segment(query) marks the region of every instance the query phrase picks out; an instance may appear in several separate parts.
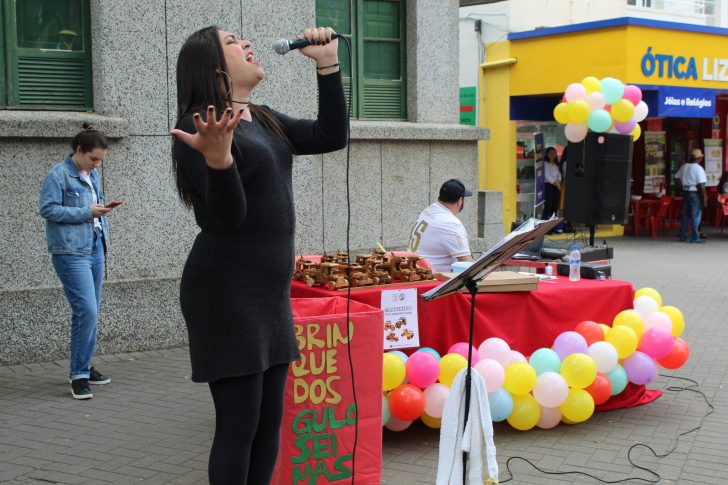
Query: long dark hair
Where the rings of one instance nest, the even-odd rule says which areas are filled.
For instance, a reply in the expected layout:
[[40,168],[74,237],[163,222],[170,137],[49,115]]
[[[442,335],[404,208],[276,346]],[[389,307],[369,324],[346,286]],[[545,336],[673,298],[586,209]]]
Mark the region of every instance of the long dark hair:
[[549,145],[544,152],[544,157],[546,162],[550,161],[550,160],[547,155],[549,151],[553,150],[555,154],[554,162],[558,167],[559,163],[559,160],[558,153],[555,148],[556,147],[550,146]]
[[[217,26],[210,26],[194,32],[185,42],[180,51],[177,64],[177,92],[178,104],[176,128],[178,128],[185,117],[195,113],[205,113],[208,106],[213,105],[219,120],[227,108],[232,106],[233,93],[228,76],[222,75],[226,93],[221,92],[218,71],[227,72],[226,64]],[[282,139],[295,155],[295,148],[285,134],[279,120],[264,108],[250,103],[248,108],[252,116],[258,119],[262,125]],[[188,209],[192,206],[189,194],[184,191],[180,185],[178,177],[178,170],[174,152],[175,137],[173,135],[172,146],[173,169],[179,197]]]
[[97,130],[88,122],[83,122],[83,131],[79,132],[72,140],[71,144],[74,154],[80,146],[81,153],[87,153],[99,148],[106,150],[108,149],[109,143],[107,137],[101,132]]

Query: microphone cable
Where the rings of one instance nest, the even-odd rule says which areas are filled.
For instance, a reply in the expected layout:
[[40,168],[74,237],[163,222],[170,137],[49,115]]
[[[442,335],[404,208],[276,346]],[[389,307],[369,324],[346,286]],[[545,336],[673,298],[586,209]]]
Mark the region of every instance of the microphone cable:
[[658,482],[663,479],[656,471],[639,465],[634,461],[631,455],[632,451],[638,448],[645,448],[649,450],[655,458],[664,458],[672,454],[676,449],[679,443],[681,437],[701,429],[707,417],[714,413],[715,409],[704,393],[697,388],[698,384],[695,380],[682,377],[659,374],[660,377],[664,377],[672,379],[679,379],[693,384],[682,387],[669,386],[666,391],[679,392],[689,391],[702,396],[710,411],[703,416],[698,426],[685,432],[678,434],[675,440],[674,446],[667,452],[663,454],[657,454],[653,448],[645,444],[639,443],[630,446],[627,452],[627,458],[630,464],[634,467],[652,474],[651,478],[634,477],[612,481],[604,480],[585,472],[577,471],[555,472],[541,469],[532,462],[524,457],[516,456],[510,457],[506,463],[506,468],[510,474],[509,478],[499,482],[501,485],[514,479],[514,475],[510,467],[511,461],[517,460],[524,461],[540,472],[547,475],[579,475],[589,477],[602,483],[611,484],[625,483],[633,481],[639,481],[652,484]]
[[[352,278],[351,280],[352,260],[350,252],[351,206],[350,187],[350,170],[351,112],[350,107],[352,100],[352,88],[354,81],[353,72],[350,72],[349,93],[349,99],[346,103],[347,131],[346,179],[347,218],[346,231],[347,271],[348,286],[347,287],[347,309],[346,313],[347,343],[348,358],[350,367],[352,391],[355,409],[354,432],[354,441],[352,453],[352,467],[351,484],[354,485],[355,475],[355,457],[358,441],[358,435],[359,413],[355,384],[354,367],[351,350],[351,345],[353,325],[350,322],[350,309]],[[352,50],[348,37],[340,36],[346,43],[350,69],[353,70],[353,61]]]

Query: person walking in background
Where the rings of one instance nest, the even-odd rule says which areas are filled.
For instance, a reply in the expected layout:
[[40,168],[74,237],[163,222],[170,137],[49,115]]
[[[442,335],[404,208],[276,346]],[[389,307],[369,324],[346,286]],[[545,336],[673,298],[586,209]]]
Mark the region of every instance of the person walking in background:
[[703,158],[703,152],[699,149],[692,150],[689,162],[680,167],[674,177],[681,184],[683,192],[683,200],[680,241],[683,242],[687,241],[687,237],[688,225],[691,224],[691,243],[706,243],[705,239],[700,238],[699,229],[702,213],[701,207],[707,206],[707,194],[705,188],[705,184],[707,181],[706,173],[699,163]]
[[545,152],[544,174],[545,178],[545,200],[543,210],[542,219],[547,220],[557,212],[560,199],[560,193],[562,177],[556,150],[554,147],[548,147]]
[[72,395],[75,399],[91,399],[93,395],[88,384],[108,384],[110,379],[100,374],[91,364],[96,341],[99,311],[106,252],[108,248],[109,232],[106,216],[114,209],[104,207],[104,195],[100,188],[98,169],[108,150],[108,141],[105,135],[84,122],[84,129],[72,139],[73,152],[62,162],[54,166],[45,177],[40,196],[40,214],[46,221],[46,234],[48,250],[52,255],[53,266],[62,284],[72,311],[70,357],[70,376]]
[[193,382],[208,382],[216,410],[216,427],[208,467],[210,484],[268,485],[271,479],[278,454],[286,381],[290,362],[300,359],[290,300],[290,284],[294,268],[295,213],[292,186],[293,154],[303,155],[327,153],[344,148],[347,143],[348,117],[335,40],[331,28],[305,29],[304,36],[314,43],[299,51],[316,62],[320,112],[316,120],[295,119],[250,101],[252,91],[265,76],[260,64],[255,61],[251,42],[213,26],[192,33],[181,49],[177,65],[178,119],[174,130],[173,161],[179,195],[184,204],[193,210],[200,229],[184,267],[180,289],[180,305],[188,330]]

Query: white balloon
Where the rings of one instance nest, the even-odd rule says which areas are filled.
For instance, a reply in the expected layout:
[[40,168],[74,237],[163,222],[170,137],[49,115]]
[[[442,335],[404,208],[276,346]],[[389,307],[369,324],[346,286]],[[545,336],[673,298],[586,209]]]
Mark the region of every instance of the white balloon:
[[524,355],[521,353],[517,351],[513,350],[512,349],[510,353],[511,357],[510,363],[512,364],[518,362],[528,363],[528,362]]
[[404,421],[400,420],[393,415],[392,414],[385,427],[392,431],[396,431],[397,432],[402,431],[408,428],[412,423],[412,421]]
[[606,103],[605,98],[603,94],[599,92],[593,92],[586,96],[586,101],[589,105],[592,111],[605,108]]
[[567,139],[573,143],[578,143],[585,139],[588,131],[588,127],[586,123],[581,123],[569,122],[566,126],[565,131],[565,135]]
[[664,328],[672,333],[673,324],[669,316],[664,313],[657,311],[647,314],[644,318],[645,330],[655,327],[660,327]]
[[603,341],[598,341],[589,346],[588,352],[588,356],[592,358],[596,364],[598,372],[605,374],[613,370],[616,366],[618,362],[618,354],[614,346],[607,342]]
[[655,299],[646,295],[635,298],[633,305],[636,310],[643,312],[646,316],[651,313],[655,312],[659,309],[659,305]]
[[538,377],[533,390],[533,395],[536,400],[541,406],[553,408],[559,406],[565,402],[569,393],[569,387],[565,378],[559,374],[554,372],[545,372]]
[[640,101],[635,107],[634,113],[634,117],[637,122],[643,121],[647,116],[649,111],[648,107],[644,101]]
[[501,364],[504,369],[510,364],[511,355],[509,345],[503,340],[496,337],[492,337],[482,342],[478,349],[478,353],[481,359],[491,359]]

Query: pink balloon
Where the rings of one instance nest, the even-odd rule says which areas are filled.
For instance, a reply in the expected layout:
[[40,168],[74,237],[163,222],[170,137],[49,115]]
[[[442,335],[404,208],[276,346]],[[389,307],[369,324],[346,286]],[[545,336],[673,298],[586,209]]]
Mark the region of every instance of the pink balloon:
[[564,377],[554,372],[546,372],[538,376],[535,386],[533,390],[533,394],[537,402],[542,406],[552,408],[557,407],[564,403],[568,396],[569,391],[569,387]]
[[604,109],[609,112],[611,113],[611,105],[605,105],[603,109]]
[[444,406],[450,392],[450,388],[443,384],[439,383],[435,383],[424,390],[425,402],[426,400],[424,412],[434,418],[441,418],[443,412]]
[[486,385],[486,389],[488,393],[494,392],[501,388],[505,379],[505,371],[501,364],[494,360],[490,359],[483,359],[474,366],[474,369],[484,378]]
[[614,121],[614,127],[619,133],[624,134],[628,134],[632,132],[636,126],[636,122],[634,118],[633,118],[625,122]]
[[645,330],[656,327],[664,328],[671,332],[672,332],[672,322],[668,315],[664,313],[660,312],[652,312],[645,315],[644,319],[645,325]]
[[[447,353],[455,353],[463,356],[467,361],[468,357],[468,342],[461,342],[455,344],[451,346]],[[481,358],[476,348],[473,346],[472,353],[472,358],[471,365],[474,366]]]
[[404,421],[400,420],[393,415],[391,415],[389,420],[385,425],[385,427],[392,431],[396,431],[397,432],[402,431],[408,428],[412,423],[412,421]]
[[478,353],[481,359],[491,359],[497,361],[505,369],[510,363],[510,347],[505,341],[499,338],[494,337],[486,340],[482,343],[478,349]]
[[562,413],[559,407],[553,408],[547,408],[543,406],[540,406],[540,411],[541,411],[539,420],[536,425],[538,427],[542,429],[551,429],[560,423],[562,417]]
[[586,96],[587,96],[586,89],[582,84],[578,83],[573,83],[566,88],[565,95],[566,101],[571,102],[577,100],[585,100]]
[[652,327],[644,332],[640,340],[637,350],[643,352],[654,359],[661,359],[667,357],[672,351],[675,344],[675,339],[670,331],[662,327]]
[[521,353],[517,351],[513,350],[511,350],[510,355],[511,355],[511,359],[510,363],[512,364],[518,362],[528,363],[528,362],[524,355]]
[[636,86],[632,85],[627,85],[624,90],[623,99],[629,100],[632,104],[636,106],[642,99],[642,93],[640,88]]
[[600,109],[604,109],[606,103],[605,98],[603,94],[599,92],[592,92],[586,96],[586,101],[589,105],[592,111]]
[[409,357],[406,363],[406,375],[408,382],[420,388],[427,388],[437,381],[440,371],[440,367],[439,362],[435,356],[428,352],[416,352]]

